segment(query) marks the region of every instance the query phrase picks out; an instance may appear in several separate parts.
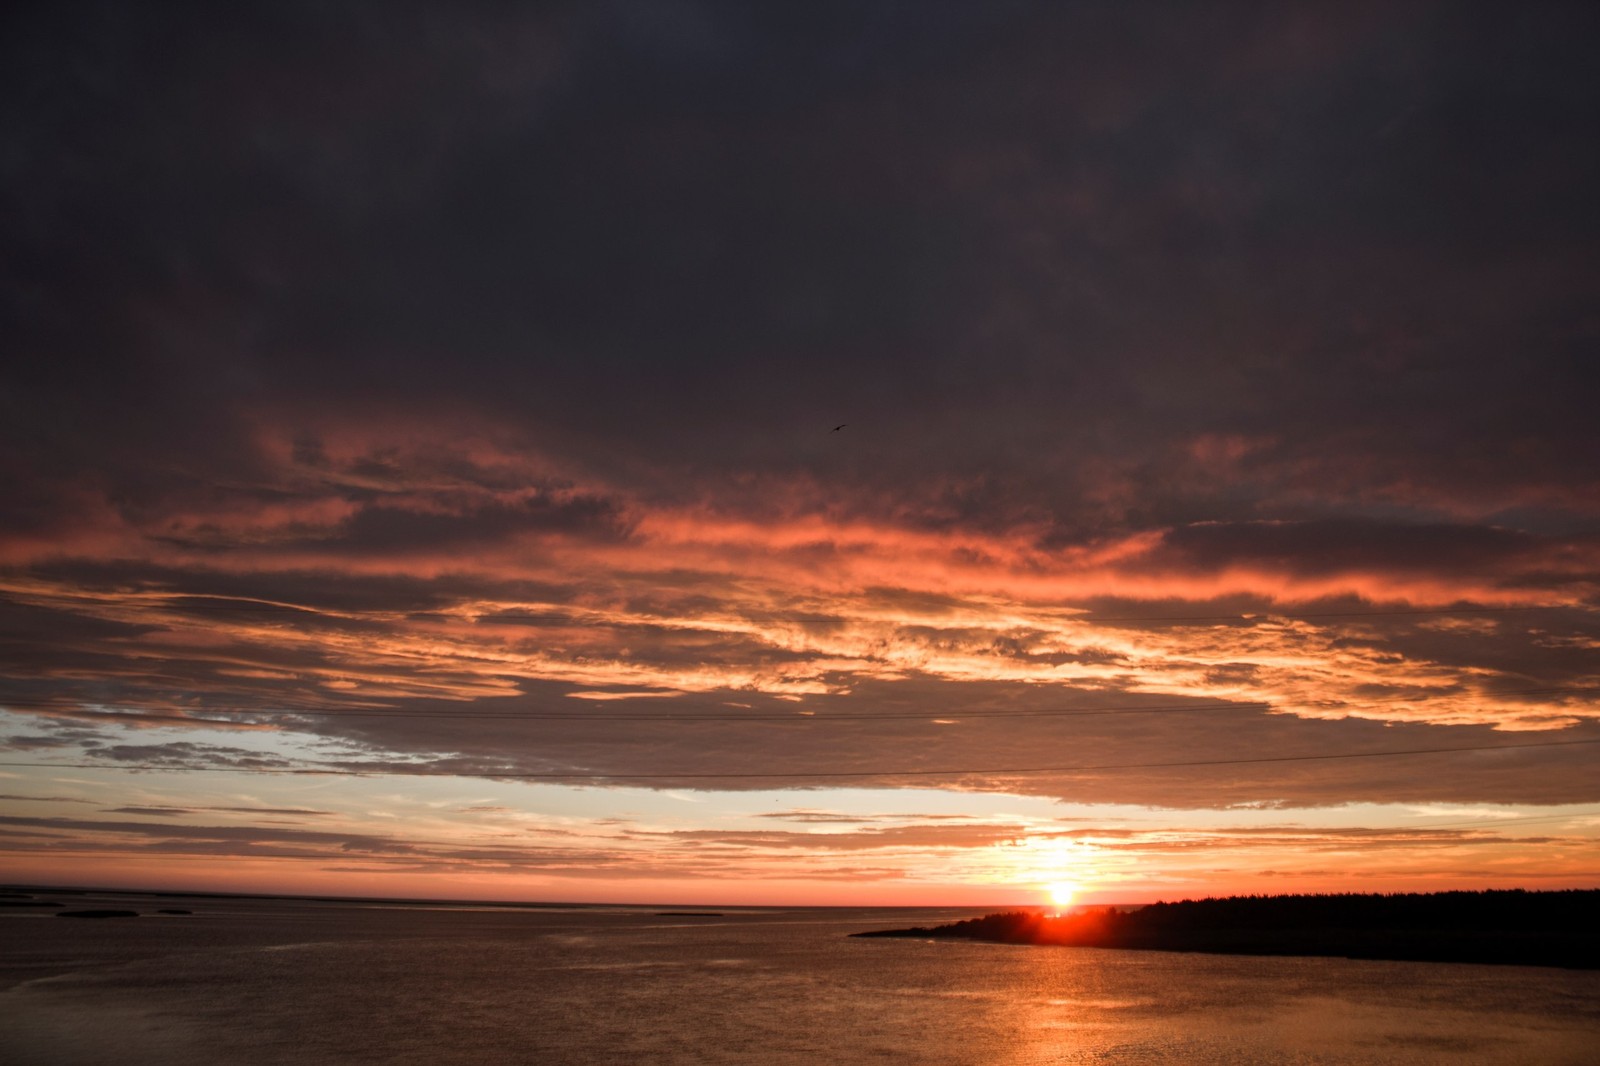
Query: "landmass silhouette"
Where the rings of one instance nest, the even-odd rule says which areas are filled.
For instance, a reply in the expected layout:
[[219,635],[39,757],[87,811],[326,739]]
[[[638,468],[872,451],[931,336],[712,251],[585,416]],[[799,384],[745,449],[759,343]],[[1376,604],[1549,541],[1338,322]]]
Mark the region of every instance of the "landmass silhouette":
[[1337,956],[1358,959],[1531,965],[1600,970],[1600,890],[1533,891],[1502,890],[1427,894],[1357,894],[1246,896],[1158,903],[1136,909],[1086,908],[1061,916],[1032,911],[1005,912],[936,927],[856,933],[852,936],[975,940],[1001,943],[1261,955]]

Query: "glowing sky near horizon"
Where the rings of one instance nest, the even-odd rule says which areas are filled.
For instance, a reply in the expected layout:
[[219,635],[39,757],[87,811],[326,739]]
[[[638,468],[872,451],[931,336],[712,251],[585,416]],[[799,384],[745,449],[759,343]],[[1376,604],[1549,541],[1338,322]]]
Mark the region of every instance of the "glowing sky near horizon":
[[1235,893],[1600,885],[1600,319],[1599,76],[1587,52],[1600,12],[1572,5],[1290,4],[1263,9],[1035,4],[804,5],[788,11],[687,1],[546,6],[34,11],[2,42],[6,277],[0,417],[0,858],[11,881],[399,896],[724,903],[1050,903],[1053,885],[1089,902]]

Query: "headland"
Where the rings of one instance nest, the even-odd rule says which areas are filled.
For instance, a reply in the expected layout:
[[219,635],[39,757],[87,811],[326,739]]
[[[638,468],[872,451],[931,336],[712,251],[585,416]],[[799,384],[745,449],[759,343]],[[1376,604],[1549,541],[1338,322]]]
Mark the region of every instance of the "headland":
[[858,933],[853,936],[975,940],[1001,943],[1261,955],[1329,956],[1368,959],[1544,966],[1600,970],[1600,890],[1537,891],[1507,890],[1426,894],[1359,894],[1248,896],[1157,903],[1135,909],[1085,908],[1060,916],[1029,910],[999,913],[942,926]]

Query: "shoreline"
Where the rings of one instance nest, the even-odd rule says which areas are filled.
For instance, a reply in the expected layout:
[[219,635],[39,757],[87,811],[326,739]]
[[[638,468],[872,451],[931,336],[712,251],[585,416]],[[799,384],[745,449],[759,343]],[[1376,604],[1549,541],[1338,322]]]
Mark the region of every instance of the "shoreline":
[[1368,960],[1542,966],[1582,970],[1600,969],[1600,934],[1594,931],[1600,907],[1600,889],[1539,892],[1513,890],[1475,893],[1243,897],[1155,904],[1132,911],[1092,907],[1064,916],[1022,911],[1003,912],[936,927],[862,932],[850,936],[866,938],[954,939],[1036,946],[1066,946],[1244,955],[1335,957]]

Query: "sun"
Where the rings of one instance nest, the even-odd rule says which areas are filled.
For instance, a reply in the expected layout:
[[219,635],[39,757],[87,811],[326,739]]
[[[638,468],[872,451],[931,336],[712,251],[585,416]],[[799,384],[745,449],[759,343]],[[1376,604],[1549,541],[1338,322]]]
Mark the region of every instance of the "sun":
[[1045,886],[1052,903],[1058,908],[1066,908],[1072,904],[1079,887],[1070,882],[1061,881],[1049,884]]

